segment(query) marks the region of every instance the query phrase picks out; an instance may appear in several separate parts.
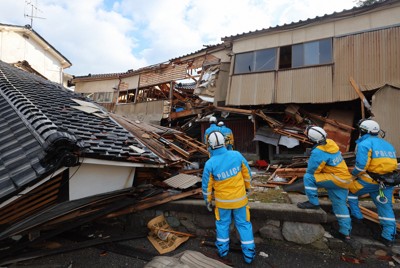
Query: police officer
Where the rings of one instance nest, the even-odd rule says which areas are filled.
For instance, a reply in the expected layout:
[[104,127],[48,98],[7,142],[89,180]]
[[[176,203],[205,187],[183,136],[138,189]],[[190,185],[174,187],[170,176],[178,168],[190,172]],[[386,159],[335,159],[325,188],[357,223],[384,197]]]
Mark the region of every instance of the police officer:
[[207,144],[209,134],[214,131],[219,131],[219,127],[217,125],[217,118],[213,116],[212,115],[209,119],[210,126],[205,130],[204,137],[204,143]]
[[304,180],[305,192],[309,200],[296,205],[303,209],[320,209],[318,197],[318,187],[325,188],[332,203],[332,209],[338,221],[339,227],[339,232],[332,234],[336,237],[346,242],[351,243],[350,237],[351,227],[351,220],[349,210],[346,203],[348,192],[352,177],[337,145],[333,140],[327,138],[325,130],[317,126],[309,126],[305,132],[308,137],[314,144],[312,148]]
[[211,158],[206,162],[202,177],[202,191],[206,205],[209,211],[212,212],[212,194],[214,190],[215,206],[216,230],[216,246],[220,257],[225,258],[229,251],[229,229],[233,217],[236,228],[240,236],[241,244],[244,260],[247,263],[251,263],[255,257],[255,247],[247,195],[250,191],[251,175],[250,169],[247,161],[239,152],[225,149],[224,135],[220,132],[216,131],[210,133],[208,139],[208,146],[212,151]]
[[231,129],[225,126],[224,122],[222,121],[221,121],[217,124],[220,129],[220,132],[224,135],[226,148],[229,150],[233,150],[234,140],[233,133]]
[[375,204],[377,208],[380,224],[382,227],[381,237],[377,238],[387,246],[391,247],[395,238],[396,232],[396,221],[392,206],[393,186],[386,185],[381,185],[370,176],[370,174],[376,174],[381,175],[389,173],[397,169],[397,161],[395,149],[390,143],[379,137],[380,127],[376,121],[368,119],[363,120],[359,123],[360,137],[356,142],[357,146],[356,151],[356,160],[352,175],[356,177],[350,189],[350,193],[348,198],[348,202],[352,216],[357,220],[361,220],[363,216],[358,205],[358,196],[363,195],[368,193]]

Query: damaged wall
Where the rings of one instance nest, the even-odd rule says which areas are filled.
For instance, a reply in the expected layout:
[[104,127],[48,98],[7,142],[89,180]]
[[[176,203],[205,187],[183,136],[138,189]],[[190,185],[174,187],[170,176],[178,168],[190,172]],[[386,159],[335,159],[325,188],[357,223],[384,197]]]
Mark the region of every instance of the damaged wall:
[[386,133],[385,139],[391,143],[395,148],[397,153],[397,157],[400,157],[400,138],[399,140],[400,126],[399,121],[400,115],[400,111],[399,107],[400,101],[400,88],[397,88],[387,85],[378,90],[374,95],[372,99],[372,111],[375,116],[374,119],[376,119],[380,126]]
[[186,74],[187,66],[186,64],[171,64],[173,65],[168,65],[163,68],[158,68],[152,71],[143,73],[141,74],[140,75],[139,87],[144,87],[152,85],[156,85],[162,83],[167,83],[171,81],[177,80],[184,79],[186,78]]

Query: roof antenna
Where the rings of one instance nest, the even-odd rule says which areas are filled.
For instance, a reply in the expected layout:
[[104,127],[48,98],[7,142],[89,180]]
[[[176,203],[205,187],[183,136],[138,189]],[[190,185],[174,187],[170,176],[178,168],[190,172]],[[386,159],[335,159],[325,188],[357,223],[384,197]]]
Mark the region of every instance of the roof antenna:
[[[24,12],[24,17],[29,17],[30,19],[30,27],[32,30],[33,26],[33,19],[36,18],[40,19],[44,19],[46,18],[36,16],[38,11],[41,12],[42,12],[37,6],[37,0],[35,4],[31,3],[33,2],[29,0],[25,0],[25,4],[26,4]],[[27,6],[30,6],[31,8],[31,12],[29,16],[29,14],[25,14],[27,13],[26,10]]]

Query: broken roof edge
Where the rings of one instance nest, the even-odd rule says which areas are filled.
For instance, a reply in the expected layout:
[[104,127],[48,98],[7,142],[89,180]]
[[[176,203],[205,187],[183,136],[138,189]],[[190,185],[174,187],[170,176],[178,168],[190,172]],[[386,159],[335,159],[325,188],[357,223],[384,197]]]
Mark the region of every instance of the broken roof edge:
[[62,167],[50,173],[50,172],[45,175],[41,178],[37,179],[35,183],[31,185],[26,186],[17,194],[13,193],[11,197],[7,197],[7,196],[1,198],[0,201],[0,209],[4,207],[18,199],[25,196],[28,193],[46,182],[62,173],[63,171],[67,169],[67,167]]
[[163,163],[152,163],[154,164],[148,163],[140,163],[129,161],[116,161],[101,159],[86,157],[81,157],[79,161],[81,165],[82,164],[88,164],[103,165],[110,166],[131,167],[136,167],[157,168],[164,168],[166,165],[166,163],[160,159]]
[[71,81],[72,83],[76,83],[78,81],[83,82],[88,81],[92,81],[108,79],[117,79],[124,78],[141,74],[149,71],[153,71],[157,69],[162,69],[174,64],[183,64],[191,61],[197,57],[202,57],[206,55],[211,51],[213,52],[229,48],[229,44],[224,43],[220,43],[215,45],[209,45],[202,49],[188,54],[176,57],[166,61],[146,66],[135,69],[130,69],[125,72],[121,72],[100,74],[91,74],[78,76],[72,75],[73,77]]

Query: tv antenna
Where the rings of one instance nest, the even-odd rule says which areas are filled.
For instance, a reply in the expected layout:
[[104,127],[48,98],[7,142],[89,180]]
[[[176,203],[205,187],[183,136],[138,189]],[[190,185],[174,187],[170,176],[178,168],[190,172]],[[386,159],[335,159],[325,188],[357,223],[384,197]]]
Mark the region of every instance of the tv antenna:
[[37,11],[42,12],[37,6],[37,0],[35,4],[32,3],[32,1],[25,0],[25,2],[26,6],[24,7],[30,6],[31,10],[30,16],[29,13],[28,15],[25,9],[24,13],[24,17],[29,17],[30,19],[30,26],[32,29],[33,25],[33,20],[34,18],[41,19],[45,19],[45,18],[37,16]]

